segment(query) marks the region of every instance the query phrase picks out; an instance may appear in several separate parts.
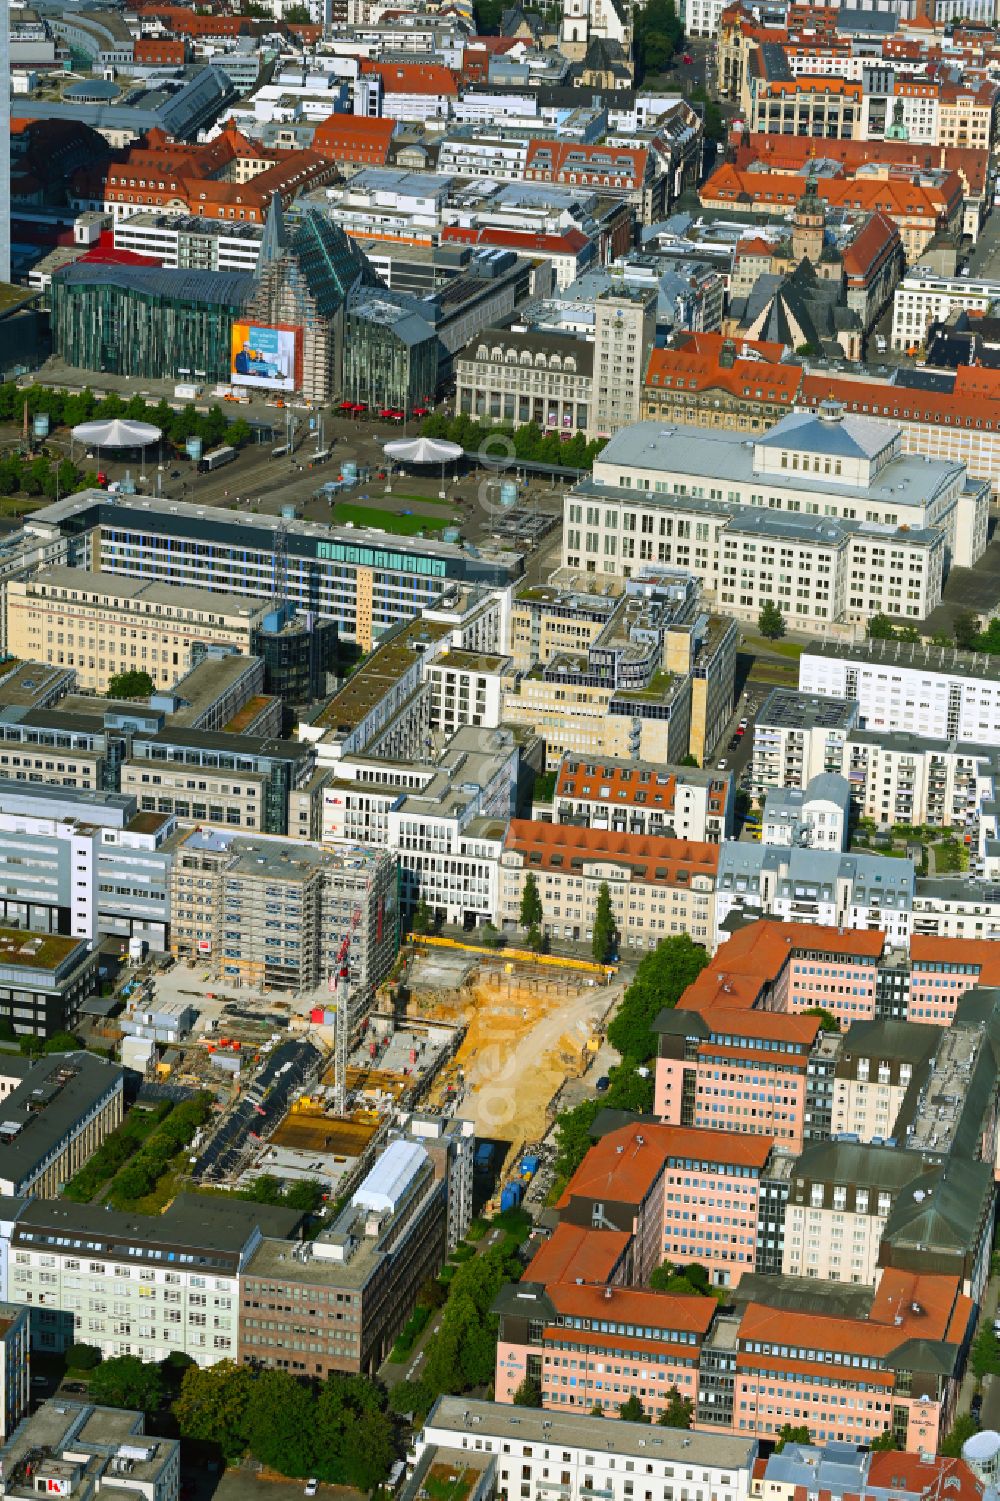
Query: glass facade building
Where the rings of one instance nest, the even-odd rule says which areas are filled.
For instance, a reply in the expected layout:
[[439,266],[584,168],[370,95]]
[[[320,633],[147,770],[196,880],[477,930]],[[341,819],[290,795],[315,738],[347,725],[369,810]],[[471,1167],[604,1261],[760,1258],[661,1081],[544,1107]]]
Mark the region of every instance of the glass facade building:
[[343,358],[343,390],[345,399],[409,412],[415,406],[431,406],[438,382],[440,340],[432,326],[397,299],[392,301],[369,294],[360,294],[350,303],[347,314]]
[[213,273],[81,263],[69,266],[52,278],[52,326],[54,351],[68,364],[80,368],[151,380],[180,378],[196,374],[208,380],[224,381],[229,379],[231,327],[253,288],[253,276],[241,273]]

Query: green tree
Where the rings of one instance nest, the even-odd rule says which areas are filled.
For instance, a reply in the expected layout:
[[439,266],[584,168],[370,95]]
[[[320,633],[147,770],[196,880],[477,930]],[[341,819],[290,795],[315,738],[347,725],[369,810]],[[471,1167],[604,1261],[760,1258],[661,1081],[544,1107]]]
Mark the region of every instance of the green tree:
[[394,1457],[395,1437],[393,1421],[386,1411],[386,1397],[381,1388],[364,1376],[337,1373],[330,1376],[321,1388],[311,1417],[314,1437],[314,1473],[321,1479],[370,1491],[384,1481]]
[[546,947],[546,938],[540,928],[536,924],[531,927],[527,936],[527,947],[534,953],[541,953],[545,951]]
[[173,1410],[181,1437],[217,1443],[228,1463],[237,1460],[246,1450],[250,1409],[254,1399],[255,1377],[251,1367],[226,1360],[204,1369],[194,1365],[185,1371]]
[[961,1457],[962,1450],[967,1440],[977,1432],[977,1425],[969,1413],[962,1412],[957,1415],[951,1428],[946,1436],[939,1442],[938,1449],[939,1454],[946,1457],[957,1458]]
[[690,1429],[694,1410],[694,1405],[692,1399],[681,1395],[677,1387],[673,1385],[668,1393],[667,1405],[657,1420],[658,1425],[678,1429]]
[[874,1452],[891,1451],[898,1449],[898,1442],[891,1425],[870,1442],[869,1449]]
[[699,763],[697,758],[690,751],[683,756],[678,764],[683,767],[699,768]]
[[100,1364],[102,1359],[102,1353],[99,1347],[84,1343],[74,1343],[66,1350],[66,1363],[69,1370],[79,1372],[90,1371]]
[[623,1056],[644,1062],[654,1056],[658,1043],[652,1024],[662,1009],[674,1007],[686,989],[697,977],[708,962],[707,952],[692,941],[688,934],[677,934],[663,940],[652,953],[645,955],[638,965],[634,979],[626,991],[617,1013],[607,1029],[608,1040]]
[[155,686],[151,677],[146,671],[132,669],[110,676],[108,683],[107,697],[114,699],[148,699],[153,692]]
[[593,1143],[591,1130],[598,1112],[602,1105],[596,1098],[584,1101],[577,1106],[560,1114],[556,1122],[556,1153],[554,1161],[554,1169],[557,1179],[564,1181],[570,1177],[583,1160]]
[[315,1459],[313,1436],[314,1402],[311,1392],[286,1371],[276,1369],[257,1372],[253,1397],[248,1416],[248,1441],[252,1453],[262,1463],[284,1475],[301,1477],[310,1475]]
[[525,1376],[513,1395],[513,1404],[520,1407],[538,1408],[542,1407],[542,1389],[539,1381],[535,1377]]
[[634,1394],[618,1406],[618,1418],[624,1421],[649,1423],[650,1419],[646,1414],[641,1400]]
[[421,895],[414,910],[412,921],[412,930],[419,935],[430,933],[432,923],[431,913],[425,898]]
[[436,1397],[435,1393],[421,1377],[415,1380],[406,1379],[395,1384],[389,1391],[389,1404],[392,1411],[400,1415],[413,1414],[417,1422],[428,1412]]
[[44,1041],[42,1051],[46,1054],[80,1050],[82,1046],[79,1038],[69,1031],[57,1031]]
[[867,634],[870,639],[879,639],[892,640],[896,639],[896,632],[895,627],[890,617],[883,613],[877,613],[870,618],[867,628]]
[[282,1201],[286,1207],[308,1213],[316,1211],[323,1201],[324,1193],[323,1184],[315,1179],[302,1179],[288,1184],[284,1191]]
[[528,930],[539,925],[543,917],[543,909],[537,880],[533,872],[529,871],[526,876],[522,888],[520,907],[520,925],[523,929]]
[[792,1443],[807,1445],[811,1444],[811,1434],[807,1425],[792,1425],[785,1422],[780,1429],[775,1445],[775,1452],[781,1452],[787,1444]]
[[840,1025],[837,1019],[830,1011],[823,1007],[815,1006],[806,1009],[802,1014],[819,1018],[821,1031],[828,1033],[835,1033],[840,1031]]
[[417,1305],[434,1311],[443,1306],[447,1299],[448,1290],[437,1276],[429,1276],[421,1285],[417,1298]]
[[596,1401],[590,1410],[590,1416],[603,1417],[604,1413],[603,1405],[600,1401]]
[[1000,1341],[990,1324],[983,1323],[974,1341],[971,1352],[971,1364],[975,1377],[980,1380],[986,1375],[1000,1373]]
[[653,1291],[669,1293],[675,1295],[706,1296],[714,1296],[710,1286],[707,1271],[697,1263],[678,1268],[663,1262],[650,1273],[649,1286]]
[[609,886],[606,881],[602,881],[598,893],[592,935],[592,954],[596,963],[603,964],[609,961],[614,950],[616,927]]
[[767,600],[763,605],[758,616],[758,628],[762,636],[768,639],[776,640],[784,636],[786,627],[784,618],[780,610],[773,600]]
[[148,1413],[156,1412],[162,1404],[164,1393],[162,1377],[158,1365],[145,1363],[135,1356],[127,1355],[106,1359],[94,1369],[90,1379],[90,1397],[96,1404],[139,1410]]
[[974,650],[980,631],[979,618],[972,610],[964,610],[957,613],[953,621],[953,629],[956,646],[964,650]]

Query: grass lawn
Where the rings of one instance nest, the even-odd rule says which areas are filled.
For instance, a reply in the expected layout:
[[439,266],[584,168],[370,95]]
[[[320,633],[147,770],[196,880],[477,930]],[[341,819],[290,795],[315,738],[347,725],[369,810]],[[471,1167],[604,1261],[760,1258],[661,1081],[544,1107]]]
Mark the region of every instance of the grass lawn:
[[936,874],[944,874],[959,873],[967,869],[969,860],[968,851],[964,845],[953,839],[949,839],[934,845],[934,866]]
[[794,661],[798,660],[805,648],[805,643],[781,639],[773,641],[758,635],[744,633],[744,644],[756,653],[770,653],[782,656]]
[[402,535],[411,536],[423,531],[436,531],[453,524],[450,517],[415,515],[406,516],[375,507],[336,501],[333,510],[333,521],[342,523],[349,521],[358,526],[379,527],[386,531]]
[[51,503],[47,498],[30,497],[2,496],[0,500],[0,516],[9,517],[15,517],[32,513]]
[[[141,1110],[132,1107],[123,1122],[94,1155],[64,1187],[62,1192],[65,1197],[80,1203],[90,1202],[100,1190],[138,1150],[141,1145],[161,1123],[154,1112]],[[127,1154],[117,1161],[112,1160],[111,1150],[105,1153],[104,1148],[112,1138],[121,1138],[128,1146]]]
[[453,508],[453,502],[447,498],[443,499],[438,494],[428,495],[421,495],[410,493],[399,492],[393,489],[390,496],[394,500],[425,503],[429,505],[451,509]]

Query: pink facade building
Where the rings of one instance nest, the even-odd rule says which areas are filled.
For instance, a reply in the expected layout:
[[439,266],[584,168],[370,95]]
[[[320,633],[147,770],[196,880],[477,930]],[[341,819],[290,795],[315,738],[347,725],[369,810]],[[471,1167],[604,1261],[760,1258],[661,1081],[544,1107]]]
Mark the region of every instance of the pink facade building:
[[713,1298],[562,1283],[545,1288],[523,1282],[504,1288],[495,1306],[500,1317],[495,1386],[496,1401],[511,1403],[520,1384],[529,1376],[540,1382],[543,1408],[590,1413],[597,1404],[610,1417],[631,1397],[636,1396],[654,1422],[670,1401],[672,1390],[697,1403],[700,1347],[718,1309]]

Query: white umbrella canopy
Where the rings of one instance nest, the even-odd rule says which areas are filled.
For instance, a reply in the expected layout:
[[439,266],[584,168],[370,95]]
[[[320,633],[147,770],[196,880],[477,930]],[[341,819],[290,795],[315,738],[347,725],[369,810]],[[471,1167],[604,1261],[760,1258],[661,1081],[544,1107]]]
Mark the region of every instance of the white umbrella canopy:
[[106,421],[92,421],[79,424],[72,429],[72,437],[76,440],[97,448],[142,448],[158,442],[162,435],[162,430],[154,425],[125,419],[116,418]]
[[444,464],[455,461],[463,456],[464,450],[460,445],[445,440],[421,437],[411,440],[402,439],[386,443],[383,450],[386,457],[398,463],[419,465],[424,464]]

